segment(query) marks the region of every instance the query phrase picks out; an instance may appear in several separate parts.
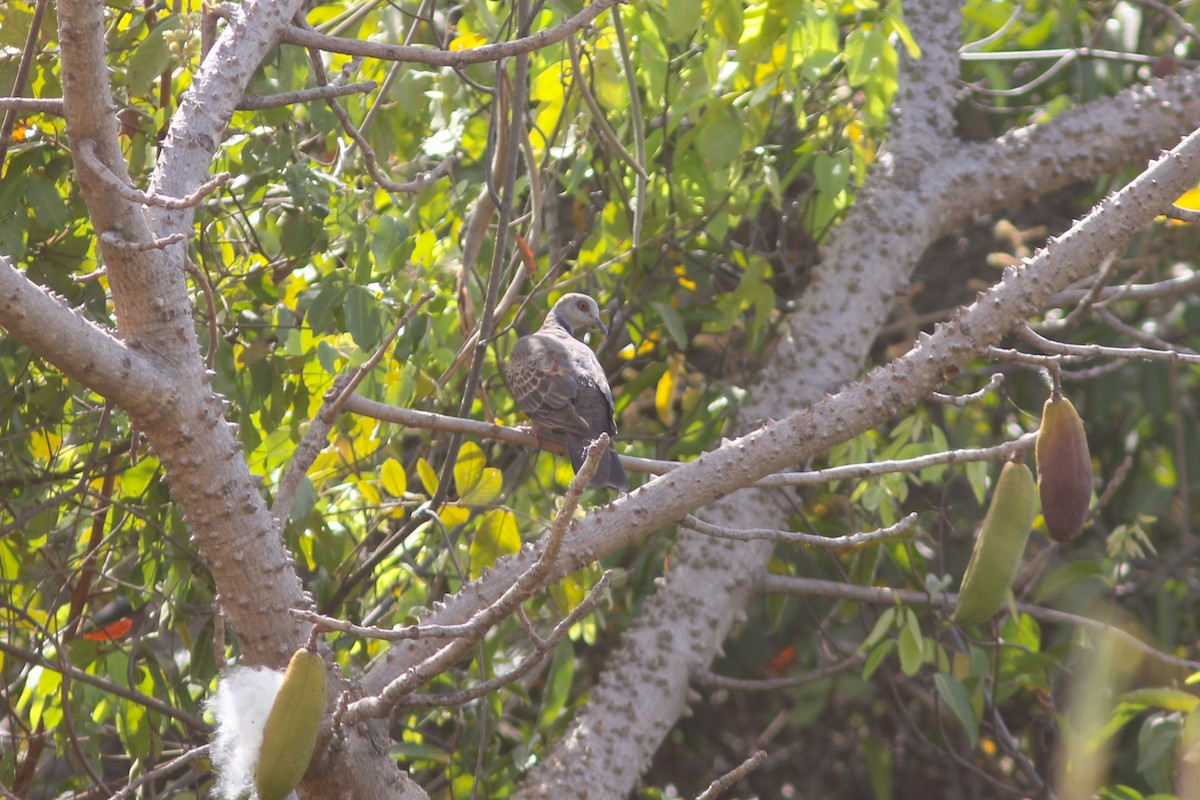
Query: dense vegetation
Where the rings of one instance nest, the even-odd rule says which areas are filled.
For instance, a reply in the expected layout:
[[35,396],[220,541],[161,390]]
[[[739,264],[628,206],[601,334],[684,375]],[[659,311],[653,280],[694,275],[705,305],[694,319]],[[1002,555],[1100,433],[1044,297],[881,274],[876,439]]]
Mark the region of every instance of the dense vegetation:
[[[392,406],[515,426],[521,421],[498,366],[562,291],[587,291],[601,302],[611,333],[593,343],[613,385],[622,454],[688,462],[752,423],[736,416],[828,240],[885,148],[903,60],[922,53],[897,4],[672,0],[616,7],[583,31],[520,57],[449,67],[276,46],[246,92],[281,104],[235,111],[211,168],[229,177],[197,206],[187,256],[197,338],[252,472],[271,501],[334,380],[382,352],[356,392]],[[742,796],[995,796],[1057,788],[1060,797],[1185,794],[1199,718],[1184,659],[1197,657],[1197,541],[1190,490],[1200,472],[1193,363],[1120,357],[1099,366],[1060,359],[1065,390],[1085,418],[1098,480],[1092,516],[1077,541],[1054,546],[1037,521],[1015,597],[1036,606],[1112,621],[1176,661],[1137,652],[1093,627],[1014,609],[997,623],[951,629],[937,595],[957,588],[1000,458],[777,490],[794,530],[835,537],[919,518],[903,536],[835,551],[781,543],[771,573],[919,592],[896,602],[768,595],[753,600],[711,671],[744,679],[788,677],[845,662],[792,687],[726,685],[713,676],[645,773],[643,796],[692,796],[761,746],[769,760],[740,784]],[[205,707],[224,665],[240,661],[239,634],[220,617],[218,592],[158,459],[126,412],[7,335],[0,339],[0,657],[4,787],[18,797],[109,796],[150,770],[207,742]],[[318,612],[384,628],[408,623],[546,529],[572,474],[566,459],[508,443],[343,413],[297,486],[282,531]],[[580,620],[531,675],[467,703],[402,707],[392,718],[391,754],[432,797],[507,797],[563,731],[670,563],[673,528],[641,540],[554,584],[420,690],[452,694],[531,658],[528,624],[544,633],[578,605],[606,568],[617,570],[601,605]],[[988,40],[964,59],[957,122],[963,139],[985,140],[1192,65],[1197,6],[1161,13],[1145,3],[971,1],[963,6],[963,41]],[[115,327],[119,317],[60,109],[10,111],[0,190],[0,251],[92,322]],[[171,124],[228,9],[181,0],[166,4],[106,4],[105,33],[123,151],[134,186],[146,186]],[[1097,178],[982,220],[932,247],[871,349],[882,364],[1138,171]],[[1034,430],[1046,395],[1045,364],[992,355],[972,362],[945,391],[969,393],[1000,373],[1005,382],[970,403],[926,403],[819,456],[811,469],[998,445]],[[364,42],[404,43],[457,53],[563,24],[582,6],[423,2],[317,4],[305,16],[314,30]],[[1185,351],[1200,324],[1196,297],[1117,298],[1092,315],[1050,310],[1041,329],[1062,340]],[[0,7],[0,85],[39,99],[63,96],[55,7],[14,0]],[[1161,221],[1107,266],[1110,283],[1153,283],[1192,274],[1195,237],[1189,224]],[[120,596],[135,606],[133,631],[114,642],[81,636],[97,608]],[[379,641],[334,632],[324,638],[343,673],[355,676],[387,648]],[[202,796],[212,777],[199,765],[144,784],[146,795]],[[283,103],[280,92],[372,81],[337,100]],[[1051,60],[986,58],[1011,50],[1078,53],[1050,74]],[[591,491],[585,510],[610,499]],[[1098,58],[1078,48],[1130,54]]]

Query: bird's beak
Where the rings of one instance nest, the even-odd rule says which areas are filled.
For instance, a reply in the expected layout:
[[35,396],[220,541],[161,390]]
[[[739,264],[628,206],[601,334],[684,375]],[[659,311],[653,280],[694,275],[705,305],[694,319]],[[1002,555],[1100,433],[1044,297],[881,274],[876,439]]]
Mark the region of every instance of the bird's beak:
[[608,329],[606,325],[597,317],[593,319],[595,323],[604,334],[608,335]]

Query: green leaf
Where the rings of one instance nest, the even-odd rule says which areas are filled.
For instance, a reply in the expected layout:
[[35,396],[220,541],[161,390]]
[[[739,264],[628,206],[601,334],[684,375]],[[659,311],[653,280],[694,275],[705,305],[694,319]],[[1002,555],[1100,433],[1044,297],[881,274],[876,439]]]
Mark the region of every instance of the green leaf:
[[918,621],[912,609],[906,609],[906,621],[900,633],[898,646],[902,672],[909,676],[915,675],[919,670],[923,662],[923,639]]
[[701,0],[665,0],[665,11],[668,35],[673,42],[686,42],[691,36],[701,18],[702,6]]
[[862,742],[864,754],[864,759],[874,800],[891,800],[894,796],[894,769],[893,758],[886,745],[874,736],[869,736],[864,738]]
[[939,695],[955,715],[968,735],[972,750],[977,746],[979,730],[968,692],[961,682],[948,673],[939,673],[934,676],[935,686]]
[[742,152],[742,144],[743,136],[747,130],[745,120],[740,118],[733,108],[721,105],[714,105],[703,119],[697,134],[695,145],[704,163],[704,168],[711,171],[722,170],[734,161]]
[[46,178],[36,175],[31,177],[25,189],[25,202],[33,213],[36,227],[57,232],[66,226],[68,219],[68,208],[54,183]]
[[883,56],[887,39],[876,29],[867,30],[860,28],[851,32],[846,38],[844,56],[847,67],[847,81],[854,86],[860,86],[868,81]]
[[859,651],[863,651],[874,646],[890,629],[894,621],[896,608],[894,607],[889,607],[879,617],[869,634],[859,647]]
[[737,42],[742,35],[744,6],[742,2],[728,2],[724,0],[706,0],[703,11],[705,18],[710,20],[717,35],[723,38],[728,42]]
[[306,321],[315,333],[326,332],[333,325],[335,310],[342,305],[348,287],[341,280],[327,279],[322,281],[320,288],[316,295],[308,305],[305,314]]
[[895,640],[891,639],[885,639],[874,649],[870,653],[864,663],[862,678],[865,681],[871,679],[870,678],[896,646]]
[[1042,602],[1072,587],[1084,582],[1092,582],[1096,591],[1102,590],[1107,582],[1108,568],[1098,560],[1086,559],[1067,563],[1048,575],[1039,587],[1036,596],[1036,602]]
[[666,303],[662,302],[650,302],[651,306],[659,315],[672,339],[680,349],[686,349],[688,345],[688,340],[682,317],[679,312]]
[[347,329],[358,346],[364,350],[371,351],[379,344],[383,333],[378,301],[370,291],[360,286],[351,286],[347,291],[343,304]]
[[898,15],[891,13],[885,13],[885,19],[891,28],[897,35],[905,47],[910,58],[914,59],[919,59],[921,55],[921,50],[906,24]]
[[1167,688],[1150,688],[1134,690],[1126,693],[1121,696],[1120,702],[1150,708],[1156,708],[1168,711],[1190,713],[1200,705],[1200,698],[1188,692]]
[[173,16],[165,19],[145,36],[127,62],[126,73],[126,86],[131,96],[141,96],[150,92],[152,83],[171,65],[173,59],[165,34],[169,31],[179,29],[179,20]]
[[575,674],[575,654],[571,641],[565,638],[556,649],[547,675],[546,686],[538,716],[537,729],[545,735],[559,718],[566,706]]

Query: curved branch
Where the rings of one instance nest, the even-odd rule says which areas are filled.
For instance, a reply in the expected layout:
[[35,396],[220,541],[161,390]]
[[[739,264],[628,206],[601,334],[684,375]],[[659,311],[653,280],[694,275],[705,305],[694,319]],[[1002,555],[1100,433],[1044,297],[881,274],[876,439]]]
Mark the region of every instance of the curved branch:
[[[414,45],[396,45],[378,42],[342,38],[304,29],[294,25],[284,28],[279,38],[282,42],[341,54],[459,69],[474,64],[498,61],[504,58],[530,53],[561,41],[571,34],[584,28],[606,10],[616,5],[621,0],[596,0],[578,13],[555,26],[521,38],[457,51],[439,50]],[[230,13],[222,6],[221,13]]]
[[141,354],[132,351],[105,329],[73,312],[63,301],[27,279],[6,257],[0,255],[0,325],[28,347],[69,376],[133,414],[145,414],[162,407],[166,399],[174,397],[175,387]]

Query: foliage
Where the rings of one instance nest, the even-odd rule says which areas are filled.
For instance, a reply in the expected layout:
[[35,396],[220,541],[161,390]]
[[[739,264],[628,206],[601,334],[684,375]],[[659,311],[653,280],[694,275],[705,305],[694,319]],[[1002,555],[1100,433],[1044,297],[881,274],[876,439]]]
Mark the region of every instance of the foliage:
[[[852,201],[881,147],[902,54],[920,55],[896,4],[703,0],[652,1],[601,17],[591,34],[531,54],[527,145],[518,185],[534,267],[529,304],[500,319],[469,415],[510,425],[520,421],[497,366],[557,292],[584,288],[603,300],[614,325],[599,354],[613,381],[624,453],[687,460],[714,446],[727,429],[784,307],[802,290],[818,244]],[[213,168],[234,177],[201,208],[189,248],[200,337],[252,469],[271,496],[335,376],[364,362],[422,292],[434,292],[358,390],[388,404],[456,415],[462,406],[472,334],[485,301],[492,236],[475,259],[463,246],[491,167],[494,122],[512,74],[482,64],[457,71],[326,54],[324,67],[382,87],[341,101],[391,175],[407,177],[453,155],[453,173],[412,195],[390,194],[369,177],[330,108],[318,102],[235,114]],[[0,564],[5,718],[23,745],[0,752],[18,795],[49,796],[122,781],[205,739],[201,706],[238,644],[213,618],[214,595],[159,467],[123,414],[7,338],[0,339]],[[1012,613],[997,629],[951,630],[941,609],[771,599],[757,605],[717,669],[742,676],[797,673],[815,664],[824,642],[863,656],[862,668],[772,696],[759,707],[716,692],[648,777],[654,785],[711,780],[714,753],[758,735],[775,714],[815,764],[811,789],[889,797],[944,774],[947,750],[972,780],[1020,785],[1008,748],[1050,760],[1043,733],[1062,721],[1074,647],[1099,646],[1071,628]],[[304,480],[284,529],[307,587],[323,610],[375,625],[401,625],[541,532],[571,471],[560,459],[344,415]],[[1115,596],[1165,652],[1197,640],[1188,475],[1200,473],[1188,369],[1135,363],[1072,388],[1104,477],[1129,463],[1082,543],[1063,550],[1039,545],[1021,598],[1080,612]],[[601,662],[663,571],[668,542],[662,536],[608,561],[625,572],[608,605],[579,622],[538,677],[460,707],[404,711],[392,751],[436,797],[505,797],[583,701]],[[796,528],[832,534],[893,524],[911,510],[921,513],[920,530],[907,539],[833,555],[782,547],[772,566],[783,573],[935,592],[957,585],[995,468],[971,464],[827,485],[794,502]],[[115,311],[57,116],[21,118],[0,181],[0,248],[91,319],[113,325]],[[202,11],[196,2],[173,7],[109,4],[107,29],[123,144],[135,184],[144,186],[168,123],[200,62]],[[994,444],[1035,426],[1043,390],[1036,376],[1014,371],[1006,390],[961,409],[930,405],[828,453],[828,466]],[[1112,705],[1101,734],[1124,741],[1104,791],[1115,798],[1171,791],[1175,751],[1196,723],[1194,697],[1148,664]],[[311,10],[310,23],[338,35],[463,49],[512,37],[508,7],[473,1],[424,18],[423,3],[328,3]],[[964,113],[964,129],[989,132],[1049,115],[1135,80],[1136,69],[1087,60],[1079,70],[1043,84],[1011,118]],[[1129,39],[1096,3],[1030,4],[995,48],[1076,47],[1084,30]],[[446,693],[496,675],[531,653],[519,622],[505,622],[483,642],[472,660],[423,689]],[[300,48],[280,46],[262,65],[250,92],[268,95],[312,86],[314,72]],[[133,599],[141,618],[131,639],[97,642],[75,635],[90,613],[114,595]],[[14,0],[0,7],[0,85],[12,86],[33,6]],[[542,631],[579,603],[600,572],[583,569],[525,610]],[[1159,273],[1193,258],[1179,229],[1165,229],[1128,257]],[[28,94],[60,96],[53,9],[42,28]],[[1194,330],[1197,305],[1179,299],[1166,308],[1128,307],[1131,318],[1154,318],[1172,340]],[[1001,28],[1011,4],[968,2],[963,16],[970,39]],[[345,673],[360,672],[382,645],[346,635],[329,639]],[[1161,20],[1139,15],[1133,40],[1141,53],[1167,52]],[[995,62],[979,62],[966,77],[1006,89],[1012,76]],[[397,530],[409,534],[362,576],[358,567]],[[538,11],[534,30],[560,22],[571,10],[554,4]],[[729,711],[728,729],[705,725],[706,715]],[[204,782],[173,787],[179,796],[200,796]],[[780,787],[790,778],[766,769],[759,778]],[[864,766],[837,774],[838,754]],[[626,162],[627,153],[647,167],[644,182]],[[1081,342],[1104,338],[1100,329],[1081,328]],[[1005,741],[992,712],[1011,720]],[[993,368],[982,361],[960,384]]]

